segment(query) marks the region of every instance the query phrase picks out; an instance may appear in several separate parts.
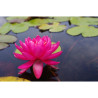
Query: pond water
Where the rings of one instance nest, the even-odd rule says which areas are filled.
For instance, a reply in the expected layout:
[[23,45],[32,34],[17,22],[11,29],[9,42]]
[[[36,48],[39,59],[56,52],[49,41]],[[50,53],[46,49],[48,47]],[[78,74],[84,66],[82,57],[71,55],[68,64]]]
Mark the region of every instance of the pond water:
[[[16,49],[14,44],[10,44],[10,47],[7,48],[3,50],[0,50],[0,77],[7,76],[17,76],[21,77],[34,81],[97,81],[98,79],[98,42],[98,37],[87,38],[83,38],[81,35],[77,36],[71,36],[66,33],[66,30],[74,25],[71,25],[67,22],[65,22],[61,23],[67,25],[67,29],[62,32],[54,33],[49,33],[48,31],[44,32],[39,31],[39,29],[31,27],[28,31],[24,32],[25,33],[16,34],[11,31],[8,33],[15,36],[19,39],[15,42],[19,45],[19,40],[25,41],[25,38],[29,37],[33,38],[37,36],[38,35],[42,36],[47,35],[50,37],[53,42],[55,42],[60,41],[60,45],[62,49],[63,52],[62,55],[55,59],[56,61],[60,61],[60,62],[59,66],[58,64],[59,70],[55,70],[49,67],[44,67],[44,70],[42,76],[39,80],[36,79],[34,75],[30,73],[30,70],[29,70],[23,74],[22,75],[18,75],[19,70],[17,67],[22,64],[26,62],[28,61],[26,61],[20,60],[15,58],[13,54],[13,53],[15,50]],[[5,21],[5,19],[1,17],[0,20],[0,27]]]

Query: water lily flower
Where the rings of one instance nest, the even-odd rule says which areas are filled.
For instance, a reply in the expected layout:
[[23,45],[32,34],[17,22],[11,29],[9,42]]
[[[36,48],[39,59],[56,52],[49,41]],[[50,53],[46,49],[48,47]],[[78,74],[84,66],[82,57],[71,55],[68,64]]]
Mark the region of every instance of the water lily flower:
[[19,66],[19,67],[17,68],[22,70],[18,73],[20,74],[24,73],[27,70],[31,67],[32,67],[32,69],[36,78],[39,79],[41,77],[43,70],[43,63],[44,63],[54,68],[58,68],[53,65],[56,65],[60,63],[60,62],[53,61],[50,59],[53,59],[61,55],[62,51],[56,53],[52,53],[59,47],[60,42],[58,41],[57,43],[53,44],[52,45],[51,39],[47,36],[43,36],[42,38],[38,35],[37,34],[36,38],[31,39],[30,37],[29,37],[25,39],[25,43],[24,44],[21,40],[20,42],[20,46],[19,46],[15,43],[16,48],[21,52],[21,54],[15,53],[14,54],[15,57],[22,60],[29,60],[29,61]]

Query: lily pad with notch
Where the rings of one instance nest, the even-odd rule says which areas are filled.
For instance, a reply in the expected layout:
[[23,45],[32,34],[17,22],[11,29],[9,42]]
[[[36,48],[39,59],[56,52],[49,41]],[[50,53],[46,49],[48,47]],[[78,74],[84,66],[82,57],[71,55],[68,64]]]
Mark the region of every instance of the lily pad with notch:
[[74,36],[82,34],[83,37],[93,37],[98,36],[98,28],[96,28],[92,26],[88,26],[84,25],[84,27],[82,24],[81,26],[77,26],[69,29],[67,31],[68,34]]
[[12,24],[11,29],[14,33],[21,33],[26,31],[30,28],[29,27],[28,23],[24,22],[25,23],[18,23],[20,24],[16,23]]

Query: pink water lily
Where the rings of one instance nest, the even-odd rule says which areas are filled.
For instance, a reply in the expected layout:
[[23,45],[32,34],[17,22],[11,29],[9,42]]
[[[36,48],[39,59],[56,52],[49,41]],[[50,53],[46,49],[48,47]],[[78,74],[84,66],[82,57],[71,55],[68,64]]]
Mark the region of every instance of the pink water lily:
[[25,43],[24,44],[21,40],[20,42],[20,46],[19,46],[15,43],[16,48],[21,52],[21,54],[15,53],[14,54],[15,57],[22,60],[29,60],[29,61],[19,66],[18,68],[22,70],[18,73],[20,74],[24,73],[27,70],[32,66],[32,69],[36,78],[39,79],[41,77],[43,70],[43,63],[44,63],[54,68],[58,68],[57,67],[53,66],[58,64],[61,62],[58,62],[50,60],[51,59],[53,59],[61,55],[62,51],[56,53],[52,53],[59,47],[60,42],[58,41],[57,43],[53,44],[52,44],[51,40],[48,36],[44,36],[41,38],[38,34],[37,37],[32,39],[29,37],[25,39]]

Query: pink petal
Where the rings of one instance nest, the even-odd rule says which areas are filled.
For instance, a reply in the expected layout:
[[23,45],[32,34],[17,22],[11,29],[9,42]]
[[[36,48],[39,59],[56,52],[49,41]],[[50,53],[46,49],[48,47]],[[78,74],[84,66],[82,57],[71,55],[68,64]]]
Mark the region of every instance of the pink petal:
[[35,50],[33,54],[35,57],[40,57],[42,54],[43,48],[39,45],[35,47]]
[[33,65],[34,61],[29,61],[19,66],[18,69],[25,69],[29,68]]
[[29,42],[28,44],[28,40],[29,39],[25,38],[25,43],[28,47]]
[[[43,54],[43,51],[44,51],[44,47],[42,47],[42,43],[43,43],[41,39],[38,43],[33,49],[35,49],[33,50],[34,51],[33,54],[34,56],[39,58]],[[35,50],[35,51],[34,50]]]
[[48,51],[51,47],[51,39],[48,37],[46,37],[48,41],[46,42],[47,44],[46,43],[45,47]]
[[24,56],[25,57],[29,60],[35,60],[35,57],[30,54],[26,52],[22,52],[22,53]]
[[52,53],[53,52],[59,47],[60,42],[59,40],[56,44],[52,44],[51,49]]
[[31,40],[35,43],[36,43],[36,39],[34,38]]
[[29,49],[27,45],[20,40],[21,41],[19,41],[21,46],[23,49],[24,50],[28,52],[29,52]]
[[43,70],[43,62],[39,60],[38,60],[34,62],[33,67],[34,74],[37,79],[39,79],[41,77]]
[[45,42],[49,41],[48,40],[45,35],[44,37],[43,35],[42,40]]
[[17,74],[22,74],[23,73],[27,70],[29,69],[27,68],[28,69],[24,69],[20,70],[21,71]]
[[22,55],[17,53],[16,53],[14,53],[14,56],[19,59],[25,60],[29,60]]
[[35,43],[32,41],[29,42],[29,47],[32,54],[33,54],[35,50],[34,51],[35,47]]
[[58,62],[50,60],[47,60],[43,61],[43,62],[49,65],[56,65],[60,63],[61,62]]
[[35,43],[32,41],[30,41],[30,45],[29,46],[31,50],[31,52],[34,57],[38,57],[42,55],[43,48],[42,45],[42,40],[40,40],[36,46]]
[[31,38],[29,37],[27,38],[28,42],[31,41]]
[[53,59],[61,55],[62,51],[52,54],[48,57],[45,59]]
[[15,43],[16,48],[21,52],[23,51],[23,49]]
[[40,57],[41,60],[45,60],[48,56],[50,56],[52,52],[50,51],[46,51],[48,52],[44,53],[44,55]]
[[[53,53],[58,47],[60,43],[59,41],[55,44],[53,44],[50,50],[45,50],[47,51],[44,50],[43,56],[41,58],[43,61],[45,59]],[[47,48],[46,47],[46,49],[47,49]]]
[[38,34],[35,39],[36,39],[38,42],[41,38]]

